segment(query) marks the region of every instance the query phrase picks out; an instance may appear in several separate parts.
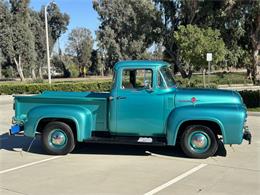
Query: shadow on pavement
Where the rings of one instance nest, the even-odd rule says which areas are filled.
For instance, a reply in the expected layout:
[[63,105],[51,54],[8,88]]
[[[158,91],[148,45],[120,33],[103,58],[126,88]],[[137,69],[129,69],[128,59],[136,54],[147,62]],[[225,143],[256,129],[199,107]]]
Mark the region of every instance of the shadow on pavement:
[[[127,155],[142,156],[149,155],[152,153],[165,156],[174,157],[186,158],[179,146],[160,146],[138,145],[114,144],[92,143],[78,143],[72,154],[95,154],[100,155],[98,154],[107,155]],[[17,148],[21,148],[23,151],[27,151],[31,153],[40,154],[46,154],[42,148],[40,138],[39,136],[35,139],[30,148],[30,145],[33,139],[25,136],[11,136],[7,133],[3,133],[5,134],[0,135],[0,149],[17,152],[16,151]],[[215,156],[226,156],[226,151],[224,146],[222,142],[219,142],[219,148]],[[30,150],[28,151],[29,146]]]
[[0,136],[0,149],[17,152],[16,149],[21,149],[24,151],[28,151],[29,148],[32,141],[34,142],[32,144],[32,145],[29,152],[34,153],[40,154],[44,154],[44,152],[41,146],[40,140],[39,137],[36,137],[36,139],[33,141],[33,140],[33,138],[25,137],[27,136],[18,135],[14,136],[10,136],[9,133],[5,133],[1,135]]

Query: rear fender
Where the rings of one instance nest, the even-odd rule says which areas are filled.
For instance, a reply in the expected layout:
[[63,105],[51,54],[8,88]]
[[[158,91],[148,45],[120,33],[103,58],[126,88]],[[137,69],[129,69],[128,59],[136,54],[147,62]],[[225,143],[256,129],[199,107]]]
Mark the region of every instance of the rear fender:
[[27,119],[24,124],[24,131],[25,135],[30,137],[34,137],[39,123],[42,119],[48,118],[49,119],[53,118],[68,119],[73,120],[76,126],[77,138],[78,141],[83,141],[83,140],[91,137],[91,133],[94,127],[93,118],[91,111],[86,108],[79,106],[53,106],[49,105],[47,106],[41,106],[35,107],[28,112]]

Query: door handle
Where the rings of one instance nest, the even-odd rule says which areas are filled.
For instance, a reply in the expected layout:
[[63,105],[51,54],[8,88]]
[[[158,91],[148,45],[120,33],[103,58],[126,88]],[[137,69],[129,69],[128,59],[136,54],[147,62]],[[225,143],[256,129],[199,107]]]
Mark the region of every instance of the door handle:
[[122,99],[126,99],[128,97],[119,96],[116,98],[117,100]]

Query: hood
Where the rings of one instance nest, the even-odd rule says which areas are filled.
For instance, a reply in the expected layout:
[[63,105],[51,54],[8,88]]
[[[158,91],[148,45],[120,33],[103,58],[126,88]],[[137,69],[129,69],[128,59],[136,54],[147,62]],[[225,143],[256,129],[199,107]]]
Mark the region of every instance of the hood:
[[210,89],[196,89],[178,88],[176,92],[175,101],[175,103],[176,107],[181,106],[193,104],[215,104],[213,103],[220,104],[227,104],[225,103],[232,104],[243,104],[243,102],[241,96],[236,92],[228,90]]

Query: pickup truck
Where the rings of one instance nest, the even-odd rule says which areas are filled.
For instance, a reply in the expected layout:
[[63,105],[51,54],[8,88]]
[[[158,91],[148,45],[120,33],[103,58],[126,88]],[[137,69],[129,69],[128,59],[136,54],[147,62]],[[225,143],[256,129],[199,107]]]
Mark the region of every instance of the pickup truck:
[[74,149],[76,142],[93,142],[166,145],[173,146],[179,143],[186,156],[193,158],[206,158],[215,154],[221,138],[224,144],[241,144],[243,139],[251,141],[251,134],[245,125],[247,117],[247,111],[240,94],[234,91],[211,89],[190,89],[177,87],[169,64],[163,61],[122,61],[115,64],[111,92],[76,92],[46,91],[40,94],[31,96],[14,96],[14,103],[15,115],[13,119],[13,125],[10,130],[10,134],[22,133],[26,136],[33,137],[40,133],[43,146],[47,153],[55,155],[65,155]]

